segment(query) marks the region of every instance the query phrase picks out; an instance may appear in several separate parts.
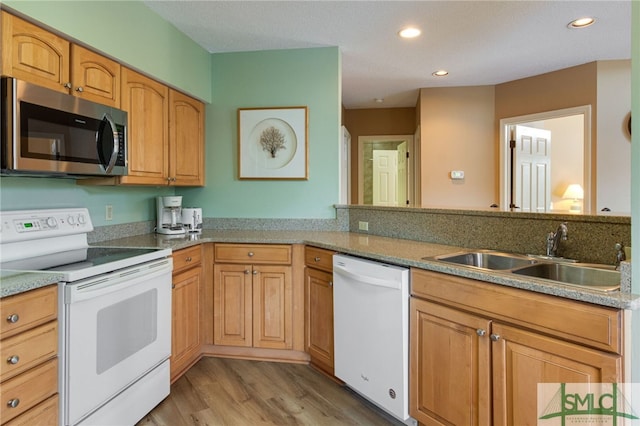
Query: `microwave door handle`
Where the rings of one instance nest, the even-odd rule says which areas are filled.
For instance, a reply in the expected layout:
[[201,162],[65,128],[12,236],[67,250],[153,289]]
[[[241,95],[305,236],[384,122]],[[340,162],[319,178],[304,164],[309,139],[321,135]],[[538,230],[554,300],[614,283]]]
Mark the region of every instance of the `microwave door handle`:
[[103,119],[107,122],[111,129],[113,134],[113,141],[114,139],[113,150],[111,156],[107,165],[105,168],[105,173],[110,173],[115,165],[119,152],[120,138],[117,129],[116,125],[109,113],[105,113]]

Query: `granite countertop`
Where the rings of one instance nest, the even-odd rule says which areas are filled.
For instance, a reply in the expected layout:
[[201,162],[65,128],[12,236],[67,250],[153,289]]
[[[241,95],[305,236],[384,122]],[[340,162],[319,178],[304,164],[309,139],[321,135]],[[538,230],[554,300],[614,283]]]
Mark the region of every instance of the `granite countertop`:
[[[388,263],[434,271],[537,292],[622,309],[640,309],[640,296],[624,292],[603,293],[596,290],[592,291],[549,281],[502,272],[490,271],[423,259],[425,257],[431,257],[470,249],[461,247],[370,235],[359,233],[319,231],[264,231],[242,230],[205,230],[200,234],[181,236],[166,236],[153,233],[105,241],[93,244],[97,246],[128,247],[169,248],[176,250],[207,242],[282,244],[305,244]],[[22,277],[12,277],[11,280],[27,280],[32,279],[41,282],[43,277],[38,274],[22,274]],[[9,295],[8,284],[3,276],[0,286],[0,298]],[[10,294],[30,289],[24,283]],[[37,289],[37,284],[30,287]]]
[[96,245],[109,246],[170,248],[176,250],[202,243],[211,242],[282,244],[305,244],[384,262],[410,267],[414,267],[483,281],[606,306],[625,309],[640,309],[640,295],[621,292],[604,293],[596,290],[589,290],[554,282],[502,272],[483,270],[425,259],[422,257],[431,257],[470,249],[461,247],[370,235],[360,233],[317,231],[264,231],[242,230],[204,230],[202,234],[175,237],[155,234],[149,234],[100,242]]
[[3,270],[0,273],[0,298],[6,297],[53,284],[56,284],[62,277],[61,275],[44,272],[27,272]]

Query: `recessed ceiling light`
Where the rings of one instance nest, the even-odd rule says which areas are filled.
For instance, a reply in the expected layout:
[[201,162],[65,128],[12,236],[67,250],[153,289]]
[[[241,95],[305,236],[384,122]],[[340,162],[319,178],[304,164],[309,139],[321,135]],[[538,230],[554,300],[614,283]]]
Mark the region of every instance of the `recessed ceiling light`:
[[568,24],[568,28],[575,29],[584,28],[589,26],[595,23],[595,18],[589,17],[583,17],[585,18],[580,18],[572,21]]
[[398,32],[398,35],[403,38],[414,38],[420,35],[421,34],[421,30],[417,28],[413,27],[408,27],[403,29]]
[[432,75],[438,77],[442,77],[448,75],[448,71],[444,70],[440,70],[433,72]]
[[382,98],[376,98],[373,100],[377,103],[383,103],[384,101],[384,99]]

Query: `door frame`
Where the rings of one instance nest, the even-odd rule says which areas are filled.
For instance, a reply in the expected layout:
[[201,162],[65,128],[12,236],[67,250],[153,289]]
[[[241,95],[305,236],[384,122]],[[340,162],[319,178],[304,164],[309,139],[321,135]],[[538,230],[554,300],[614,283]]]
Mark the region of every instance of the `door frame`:
[[500,200],[501,210],[506,211],[510,211],[509,204],[510,174],[507,172],[510,168],[509,142],[510,136],[506,130],[509,126],[544,120],[559,118],[576,115],[583,115],[584,136],[583,155],[583,180],[582,184],[584,189],[583,213],[587,214],[591,213],[592,187],[592,163],[591,159],[592,147],[592,141],[591,124],[592,120],[591,105],[580,106],[525,115],[500,119],[500,144],[499,148]]
[[[414,135],[404,135],[376,135],[358,136],[357,148],[358,150],[357,164],[358,170],[358,192],[357,196],[358,204],[363,204],[364,200],[364,148],[367,143],[380,142],[407,141],[407,152],[409,152],[409,160],[407,163],[407,196],[412,206],[416,199],[414,176],[414,166],[416,159],[414,141]],[[405,206],[403,202],[402,206]]]

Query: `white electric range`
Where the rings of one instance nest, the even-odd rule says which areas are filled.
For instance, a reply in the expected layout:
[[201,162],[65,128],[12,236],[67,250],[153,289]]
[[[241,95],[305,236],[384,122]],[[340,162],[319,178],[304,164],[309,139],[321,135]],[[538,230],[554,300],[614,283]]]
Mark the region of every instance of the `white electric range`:
[[172,262],[170,249],[95,247],[88,244],[86,234],[94,229],[86,208],[0,211],[0,266],[2,270],[56,273],[63,277],[59,284],[59,383],[61,423],[65,425],[133,425],[169,394],[169,359],[171,347],[171,280]]

